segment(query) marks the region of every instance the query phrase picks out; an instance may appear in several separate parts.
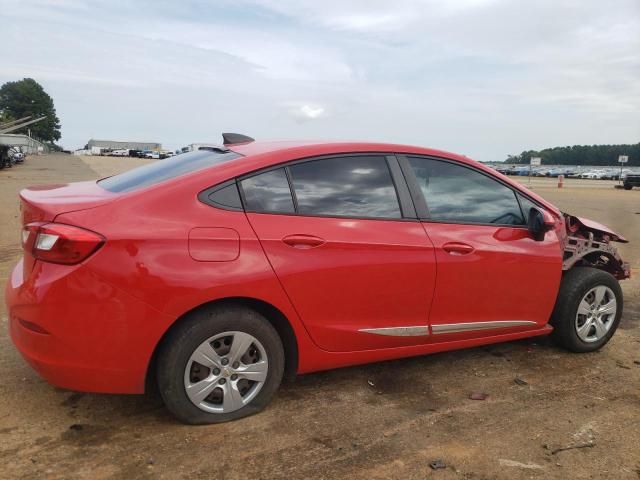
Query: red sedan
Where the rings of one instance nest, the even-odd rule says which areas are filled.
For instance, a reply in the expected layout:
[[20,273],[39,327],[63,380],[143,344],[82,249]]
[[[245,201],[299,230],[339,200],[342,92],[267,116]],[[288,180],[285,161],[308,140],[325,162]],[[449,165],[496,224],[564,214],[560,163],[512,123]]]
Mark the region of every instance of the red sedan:
[[6,286],[11,338],[24,357],[49,383],[72,390],[115,393],[140,393],[156,381],[168,409],[186,423],[214,423],[243,417],[263,409],[274,395],[283,377],[326,369],[551,334],[559,344],[576,353],[597,350],[610,340],[621,318],[623,299],[618,280],[629,277],[629,266],[621,260],[611,242],[626,242],[621,236],[592,221],[569,216],[530,191],[493,170],[465,157],[431,149],[388,144],[348,143],[257,142],[238,134],[225,134],[225,145],[184,154],[97,181],[35,187],[21,191],[24,254]]

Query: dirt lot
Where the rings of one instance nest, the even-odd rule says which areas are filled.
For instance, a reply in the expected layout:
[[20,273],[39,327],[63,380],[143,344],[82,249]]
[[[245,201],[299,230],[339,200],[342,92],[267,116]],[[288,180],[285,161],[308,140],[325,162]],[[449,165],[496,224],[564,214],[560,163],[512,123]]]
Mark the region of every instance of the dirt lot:
[[[536,180],[532,188],[567,211],[592,218],[625,234],[632,243],[621,246],[622,256],[632,262],[636,278],[623,284],[626,300],[623,322],[612,342],[599,353],[578,355],[566,353],[538,339],[308,375],[284,386],[271,406],[259,416],[217,426],[189,427],[176,423],[157,399],[149,396],[115,396],[74,393],[53,388],[42,381],[21,358],[9,340],[3,294],[0,306],[0,478],[213,478],[220,479],[297,478],[500,479],[595,478],[640,479],[640,215],[640,190],[626,191],[602,187],[606,184],[567,181],[564,190],[555,189],[555,181]],[[17,192],[26,185],[92,179],[134,166],[135,160],[54,155],[28,158],[26,164],[0,173],[0,289],[20,254]],[[442,458],[447,468],[433,471],[428,463]],[[488,393],[486,401],[469,400],[470,392]],[[554,452],[558,447],[593,446]],[[518,378],[527,382],[521,385],[513,381]]]

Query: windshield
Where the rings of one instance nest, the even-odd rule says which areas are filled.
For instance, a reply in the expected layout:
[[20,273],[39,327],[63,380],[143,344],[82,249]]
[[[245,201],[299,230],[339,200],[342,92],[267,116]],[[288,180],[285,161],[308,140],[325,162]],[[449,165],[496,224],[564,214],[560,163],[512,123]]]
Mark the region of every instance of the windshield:
[[241,157],[243,156],[233,151],[220,152],[213,150],[200,150],[174,156],[168,159],[156,161],[111,177],[97,181],[102,188],[115,193],[129,192],[189,173]]

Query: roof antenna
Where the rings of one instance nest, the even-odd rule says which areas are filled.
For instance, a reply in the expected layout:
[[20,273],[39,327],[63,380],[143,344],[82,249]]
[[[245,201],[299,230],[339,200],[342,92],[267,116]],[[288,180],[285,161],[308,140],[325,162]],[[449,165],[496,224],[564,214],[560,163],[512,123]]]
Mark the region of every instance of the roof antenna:
[[255,139],[251,137],[242,134],[234,133],[222,133],[223,141],[223,145],[231,145],[243,143],[249,143],[255,141]]

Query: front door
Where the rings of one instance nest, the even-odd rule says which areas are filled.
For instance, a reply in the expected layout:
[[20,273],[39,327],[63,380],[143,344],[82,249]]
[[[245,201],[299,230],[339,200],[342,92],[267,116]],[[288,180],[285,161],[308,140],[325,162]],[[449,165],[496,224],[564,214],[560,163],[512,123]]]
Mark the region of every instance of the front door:
[[433,247],[419,221],[406,219],[385,156],[366,155],[323,158],[299,162],[244,179],[240,183],[249,219],[278,278],[316,344],[327,351],[350,351],[411,345],[428,342],[428,317],[435,284],[435,256]]
[[554,305],[562,273],[562,258],[559,240],[554,230],[547,232],[543,241],[535,241],[526,229],[526,214],[534,202],[486,173],[452,162],[420,157],[408,157],[408,162],[428,206],[429,216],[422,224],[435,249],[438,273],[430,320],[434,342],[474,336],[495,335],[512,331],[541,328],[547,323]]

